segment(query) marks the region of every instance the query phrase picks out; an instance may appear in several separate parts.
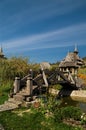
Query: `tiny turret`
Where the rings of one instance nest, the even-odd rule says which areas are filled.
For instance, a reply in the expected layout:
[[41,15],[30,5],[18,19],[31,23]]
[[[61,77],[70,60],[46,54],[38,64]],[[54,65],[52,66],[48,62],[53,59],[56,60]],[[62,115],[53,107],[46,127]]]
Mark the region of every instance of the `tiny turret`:
[[0,59],[7,59],[3,53],[3,50],[1,45],[0,50]]
[[78,51],[76,43],[75,46],[74,53],[77,54],[78,54]]

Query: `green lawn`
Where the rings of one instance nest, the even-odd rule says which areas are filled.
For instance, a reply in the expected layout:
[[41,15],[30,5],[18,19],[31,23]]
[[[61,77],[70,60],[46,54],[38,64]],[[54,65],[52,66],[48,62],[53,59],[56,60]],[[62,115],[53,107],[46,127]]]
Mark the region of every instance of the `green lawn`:
[[33,112],[23,113],[22,117],[21,115],[20,117],[17,113],[13,113],[12,111],[8,111],[0,113],[0,122],[3,126],[5,129],[6,130],[83,130],[80,128],[78,128],[66,125],[66,124],[55,122],[53,118],[46,118],[42,113],[37,111]]
[[11,82],[13,81],[9,81],[0,85],[0,104],[3,104],[8,98],[8,94],[10,93],[10,89],[11,89],[13,83]]

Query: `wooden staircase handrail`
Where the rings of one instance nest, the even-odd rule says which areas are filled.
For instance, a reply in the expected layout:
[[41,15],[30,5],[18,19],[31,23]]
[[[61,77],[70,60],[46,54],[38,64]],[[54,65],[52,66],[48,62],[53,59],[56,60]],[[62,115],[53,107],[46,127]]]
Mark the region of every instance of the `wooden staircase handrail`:
[[29,74],[27,75],[20,80],[23,81],[27,79],[31,74]]

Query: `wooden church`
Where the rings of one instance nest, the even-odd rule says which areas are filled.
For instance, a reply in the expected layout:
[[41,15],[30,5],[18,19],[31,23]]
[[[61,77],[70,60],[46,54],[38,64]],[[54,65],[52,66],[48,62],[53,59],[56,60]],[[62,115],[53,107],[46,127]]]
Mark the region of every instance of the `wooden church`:
[[80,58],[78,54],[79,54],[77,47],[75,46],[74,52],[68,52],[67,56],[61,61],[59,65],[60,71],[65,72],[70,72],[72,75],[77,76],[78,71],[78,67],[79,68],[84,65],[84,63],[83,59]]

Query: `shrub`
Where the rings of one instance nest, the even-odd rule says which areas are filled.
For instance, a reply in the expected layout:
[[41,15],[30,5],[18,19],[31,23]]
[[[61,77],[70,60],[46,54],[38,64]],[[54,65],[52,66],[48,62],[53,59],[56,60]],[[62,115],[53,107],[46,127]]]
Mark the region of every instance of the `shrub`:
[[11,81],[7,81],[9,82],[4,82],[4,83],[0,85],[0,104],[3,104],[5,100],[9,99],[8,98],[8,95],[12,86],[13,82]]
[[69,106],[68,107],[62,108],[57,109],[54,114],[55,120],[58,121],[59,120],[60,121],[64,119],[70,119],[71,118],[75,120],[81,120],[82,111],[78,108],[77,107]]
[[72,118],[76,120],[80,120],[81,118],[82,111],[78,108],[76,107],[71,106],[69,107],[62,108],[62,112],[63,118]]
[[14,57],[13,58],[7,59],[2,59],[0,62],[0,75],[1,79],[0,79],[2,82],[9,79],[14,79],[14,78],[16,75],[21,77],[25,76],[28,72],[29,71],[29,67],[28,60],[26,58],[18,57],[19,58]]
[[55,122],[61,122],[63,118],[62,114],[61,109],[58,109],[54,111],[54,118]]

